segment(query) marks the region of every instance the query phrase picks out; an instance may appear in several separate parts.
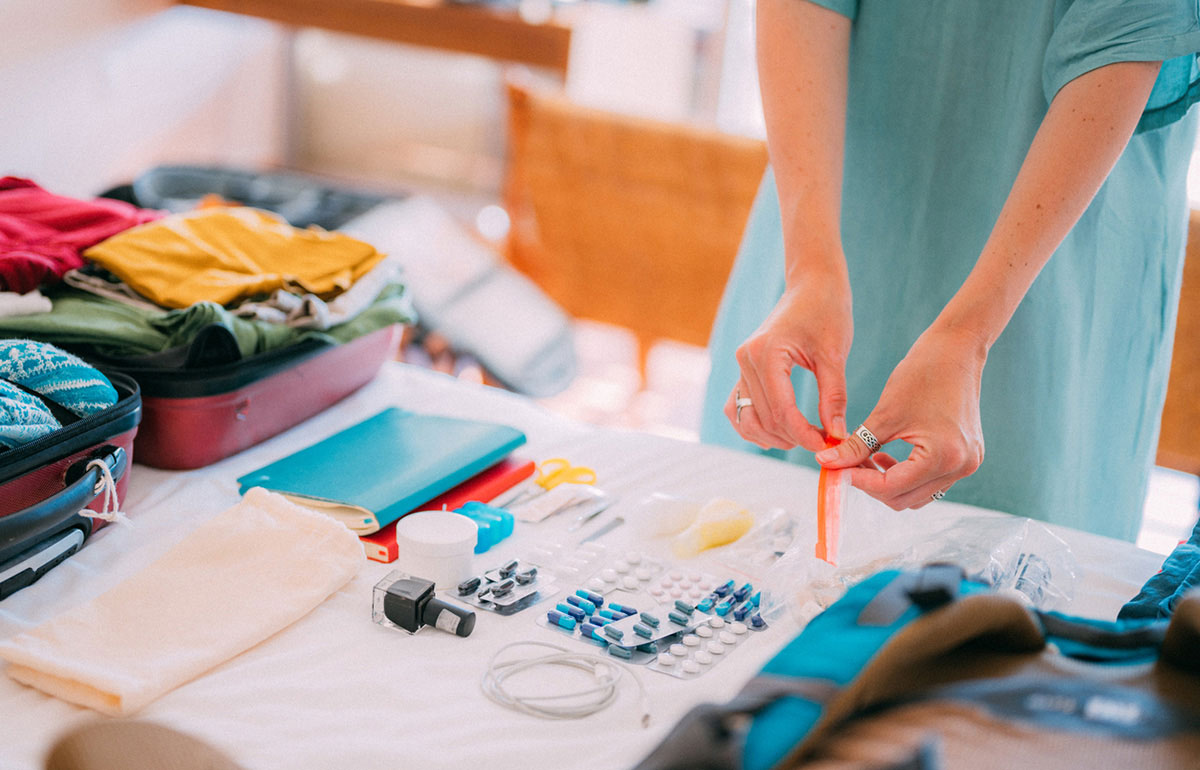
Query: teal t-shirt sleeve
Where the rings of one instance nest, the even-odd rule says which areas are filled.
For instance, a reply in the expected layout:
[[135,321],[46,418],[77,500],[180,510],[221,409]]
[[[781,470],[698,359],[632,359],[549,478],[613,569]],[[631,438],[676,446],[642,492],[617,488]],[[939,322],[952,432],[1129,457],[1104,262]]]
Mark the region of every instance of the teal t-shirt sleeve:
[[1190,106],[1200,99],[1200,69],[1197,65],[1197,55],[1200,51],[1200,0],[1073,0],[1056,24],[1045,55],[1043,85],[1048,102],[1068,82],[1094,69],[1113,63],[1129,61],[1162,61],[1163,65],[1137,129],[1141,132],[1165,126],[1182,117]]
[[859,0],[806,0],[806,1],[838,13],[847,17],[852,20],[856,17],[858,9]]

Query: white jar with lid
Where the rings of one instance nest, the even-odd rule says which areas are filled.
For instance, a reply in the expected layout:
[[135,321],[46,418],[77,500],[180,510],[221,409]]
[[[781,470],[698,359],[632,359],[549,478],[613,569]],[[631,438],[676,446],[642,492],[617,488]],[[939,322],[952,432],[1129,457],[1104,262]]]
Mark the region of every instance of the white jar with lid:
[[472,519],[460,514],[444,511],[418,511],[405,516],[396,523],[397,557],[396,566],[411,575],[433,581],[437,589],[452,587],[473,575],[472,560],[478,537],[478,527]]

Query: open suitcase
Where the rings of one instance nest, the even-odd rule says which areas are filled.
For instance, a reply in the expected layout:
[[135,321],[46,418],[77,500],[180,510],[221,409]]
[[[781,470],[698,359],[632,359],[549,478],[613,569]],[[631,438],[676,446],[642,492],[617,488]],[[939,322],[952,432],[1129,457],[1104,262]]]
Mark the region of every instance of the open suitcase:
[[88,537],[105,522],[79,514],[83,508],[101,511],[104,474],[92,461],[104,462],[115,483],[118,499],[123,499],[128,480],[134,441],[143,410],[138,383],[123,374],[105,372],[118,393],[118,402],[103,412],[76,420],[51,434],[0,454],[0,600],[29,585],[81,548]]
[[139,462],[157,468],[180,470],[203,467],[254,445],[312,417],[371,381],[387,359],[395,358],[403,328],[394,324],[338,345],[303,343],[221,366],[176,371],[123,369],[142,386],[144,417],[136,445]]

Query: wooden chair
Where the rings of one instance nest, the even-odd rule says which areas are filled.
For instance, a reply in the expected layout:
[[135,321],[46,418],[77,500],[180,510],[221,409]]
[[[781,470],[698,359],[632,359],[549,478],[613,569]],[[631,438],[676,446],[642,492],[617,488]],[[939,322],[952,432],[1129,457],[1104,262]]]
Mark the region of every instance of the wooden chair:
[[1157,465],[1193,474],[1200,475],[1200,397],[1200,210],[1192,210],[1190,217],[1182,287],[1174,346],[1157,455]]
[[574,316],[628,327],[638,338],[643,375],[646,353],[656,340],[667,339],[705,346],[768,156],[763,142],[694,127],[630,117],[574,105],[561,96],[539,93],[513,83],[507,86],[509,114],[508,153],[504,200],[512,222],[507,247],[507,258]]

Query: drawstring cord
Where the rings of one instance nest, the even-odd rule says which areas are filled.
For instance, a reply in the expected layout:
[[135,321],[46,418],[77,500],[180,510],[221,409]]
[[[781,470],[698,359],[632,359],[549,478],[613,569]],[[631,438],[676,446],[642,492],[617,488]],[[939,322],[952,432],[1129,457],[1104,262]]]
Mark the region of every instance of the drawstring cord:
[[102,510],[98,512],[85,508],[80,511],[80,515],[88,518],[99,519],[129,527],[134,527],[126,514],[120,510],[120,504],[115,480],[107,463],[102,460],[94,459],[87,464],[85,471],[96,467],[101,477],[98,483],[97,496],[103,491],[104,499]]

